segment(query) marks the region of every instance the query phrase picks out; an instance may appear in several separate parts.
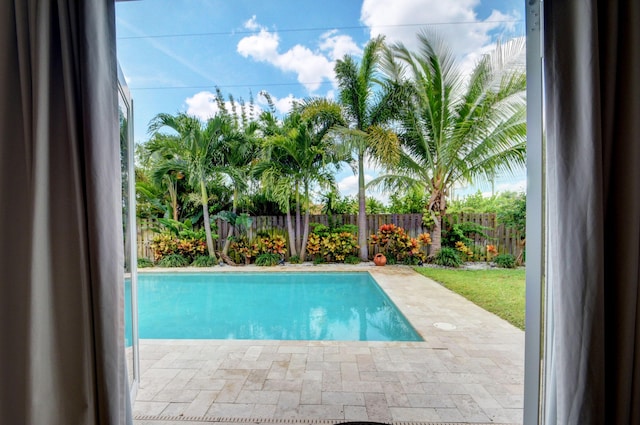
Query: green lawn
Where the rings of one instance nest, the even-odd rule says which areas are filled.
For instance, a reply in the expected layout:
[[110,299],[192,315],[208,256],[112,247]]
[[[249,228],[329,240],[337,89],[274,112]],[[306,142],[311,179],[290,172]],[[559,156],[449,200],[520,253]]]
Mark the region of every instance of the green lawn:
[[501,317],[519,328],[524,330],[525,306],[525,269],[460,270],[450,269],[441,269],[422,267],[415,267],[417,272],[438,282],[447,288],[463,296],[479,306]]

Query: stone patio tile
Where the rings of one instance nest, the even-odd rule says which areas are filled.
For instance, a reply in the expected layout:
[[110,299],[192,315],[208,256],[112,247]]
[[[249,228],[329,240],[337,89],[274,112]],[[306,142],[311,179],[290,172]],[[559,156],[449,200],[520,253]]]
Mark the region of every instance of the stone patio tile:
[[235,380],[226,381],[216,398],[216,403],[233,403],[236,399],[242,388],[243,381]]
[[452,399],[447,395],[436,395],[414,394],[407,394],[407,398],[409,402],[411,407],[446,408],[455,408],[456,406]]
[[161,413],[162,416],[180,416],[184,415],[185,410],[189,407],[190,403],[184,402],[171,402]]
[[275,405],[277,402],[280,394],[279,391],[275,391],[261,390],[257,391],[253,390],[242,390],[238,395],[235,401],[236,403],[247,404],[271,404]]
[[362,406],[353,406],[345,405],[344,408],[344,419],[347,421],[361,421],[359,422],[369,421],[369,418],[367,414],[366,407]]
[[264,369],[258,369],[256,370],[251,370],[244,383],[243,389],[248,390],[258,390],[262,389],[266,380],[267,375],[268,371]]
[[153,399],[153,401],[173,402],[182,403],[189,403],[196,399],[200,391],[196,390],[175,389],[171,388],[172,389],[164,389],[157,393]]
[[365,400],[365,404],[368,417],[371,421],[388,422],[393,420],[392,415],[390,408],[387,404],[385,395],[381,393],[364,393]]
[[300,405],[296,410],[295,415],[299,418],[321,418],[324,420],[344,420],[344,410],[342,406],[324,405]]
[[226,382],[225,380],[221,379],[216,379],[209,377],[205,377],[201,378],[199,377],[195,377],[185,384],[184,389],[202,390],[217,391],[222,390]]
[[302,389],[300,393],[300,404],[322,404],[322,382],[314,380],[304,380],[302,384]]
[[242,418],[247,418],[252,416],[253,408],[253,404],[233,403],[221,403],[217,402],[212,404],[205,414],[208,416],[219,417]]
[[274,404],[255,404],[252,412],[251,417],[255,418],[268,419],[274,418],[277,406]]
[[213,377],[217,379],[232,380],[240,380],[244,381],[249,375],[250,371],[246,369],[230,369],[220,368],[214,373]]
[[343,391],[351,392],[374,393],[382,393],[382,386],[380,382],[372,381],[343,381],[342,384]]
[[302,387],[303,379],[267,379],[264,384],[263,388],[264,390],[283,391],[301,391]]
[[365,404],[364,395],[359,392],[335,392],[327,391],[322,393],[322,404],[329,405],[345,405],[364,406]]
[[169,403],[165,402],[143,401],[136,401],[136,402],[133,408],[133,415],[139,415],[144,416],[148,415],[152,416],[159,415],[166,409]]
[[279,418],[289,418],[296,417],[296,413],[297,409],[300,404],[300,393],[293,391],[281,391],[279,397],[275,413],[274,412],[274,417]]
[[436,412],[440,418],[439,421],[450,422],[464,422],[465,418],[460,412],[457,408],[435,408]]
[[454,402],[457,408],[464,417],[466,421],[473,422],[490,422],[489,418],[483,410],[478,405],[470,395],[466,394],[460,395],[451,395],[451,398]]
[[212,405],[218,394],[218,392],[212,391],[201,391],[193,402],[191,402],[184,412],[184,416],[202,416],[206,414],[211,405]]
[[392,421],[405,422],[413,422],[436,421],[440,421],[440,417],[437,412],[435,408],[415,408],[393,407],[389,407],[392,417]]

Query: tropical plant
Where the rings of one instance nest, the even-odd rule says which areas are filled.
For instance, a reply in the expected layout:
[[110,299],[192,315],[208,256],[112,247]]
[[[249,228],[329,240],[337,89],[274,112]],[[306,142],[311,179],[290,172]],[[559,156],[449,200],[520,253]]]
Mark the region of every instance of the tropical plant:
[[258,255],[256,258],[255,264],[258,266],[274,266],[278,264],[281,260],[280,256],[278,254],[270,253],[265,253]]
[[158,267],[185,267],[189,265],[189,260],[183,256],[179,254],[175,253],[176,254],[171,254],[164,257],[158,262]]
[[138,268],[144,268],[153,267],[154,264],[153,263],[150,259],[141,257],[140,256],[137,260],[137,264]]
[[398,261],[412,264],[427,260],[422,248],[431,243],[430,235],[426,233],[419,235],[418,238],[413,238],[408,235],[404,229],[393,224],[385,224],[380,226],[377,233],[370,236],[369,241],[372,245],[377,245],[380,251],[387,257],[387,261]]
[[209,195],[207,189],[208,181],[217,177],[216,168],[220,163],[221,147],[229,138],[233,131],[232,123],[228,116],[220,114],[203,123],[197,117],[182,113],[175,115],[163,113],[154,116],[149,125],[149,131],[157,138],[161,138],[160,129],[172,129],[173,134],[166,135],[165,139],[173,142],[171,149],[164,149],[165,156],[169,156],[185,165],[190,184],[199,191],[203,215],[207,248],[210,256],[216,259],[213,242],[209,212]]
[[510,254],[501,254],[496,256],[493,260],[496,265],[501,268],[515,268],[516,264],[516,260],[514,256]]
[[398,118],[399,137],[402,149],[397,166],[389,168],[387,173],[369,183],[373,186],[381,185],[391,192],[408,187],[422,187],[430,196],[426,216],[432,228],[433,251],[437,252],[441,246],[442,218],[447,210],[447,195],[455,184],[463,181],[472,182],[480,176],[489,178],[499,172],[511,172],[525,164],[526,126],[525,74],[521,65],[525,50],[524,38],[498,45],[494,52],[481,57],[468,79],[456,63],[450,50],[437,38],[422,32],[419,36],[419,49],[413,53],[400,43],[385,52],[384,68],[388,78],[406,89],[405,103]]
[[433,256],[433,263],[437,265],[448,267],[460,267],[463,263],[462,259],[459,252],[455,249],[450,247],[443,247]]
[[195,258],[191,264],[191,266],[196,267],[211,267],[216,265],[216,262],[214,258],[207,255],[200,255]]
[[[303,261],[309,232],[310,194],[312,186],[316,184],[327,187],[335,185],[333,168],[342,160],[329,137],[329,131],[335,126],[343,123],[341,111],[338,105],[325,99],[312,99],[296,105],[284,120],[281,126],[275,125],[263,115],[263,121],[270,123],[263,148],[263,159],[254,168],[256,175],[260,177],[270,196],[278,202],[287,216],[287,224],[290,241],[291,255],[299,255]],[[293,196],[295,206],[296,225],[294,230],[291,218],[291,200]],[[302,223],[302,211],[304,211],[304,223]]]
[[398,160],[398,137],[388,125],[395,113],[395,107],[398,103],[397,94],[392,88],[396,86],[382,84],[378,74],[380,55],[384,47],[384,37],[377,37],[369,42],[365,47],[360,63],[356,63],[352,56],[348,55],[337,61],[334,69],[340,91],[339,98],[345,110],[349,125],[341,128],[340,133],[346,149],[353,155],[354,171],[357,166],[358,184],[358,219],[360,255],[361,260],[368,260],[365,181],[364,177],[364,162],[367,155],[371,160],[393,165]]

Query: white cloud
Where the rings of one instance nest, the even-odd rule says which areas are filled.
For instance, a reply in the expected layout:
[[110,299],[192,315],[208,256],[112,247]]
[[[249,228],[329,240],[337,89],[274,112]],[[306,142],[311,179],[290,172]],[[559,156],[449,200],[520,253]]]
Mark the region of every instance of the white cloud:
[[[216,94],[208,91],[202,91],[184,100],[187,107],[187,114],[193,115],[203,120],[206,120],[216,115],[219,111],[219,110],[216,100]],[[257,118],[262,111],[261,107],[259,105],[260,102],[256,102],[259,104],[254,105],[253,119]],[[226,100],[225,106],[230,113],[232,110],[232,106],[230,102]],[[239,114],[241,106],[238,101],[236,101],[236,108]],[[247,105],[246,110],[248,115],[250,113]]]
[[261,28],[259,24],[257,22],[256,15],[253,15],[249,20],[244,23],[244,28],[251,30],[257,30]]
[[334,82],[334,75],[333,71],[335,59],[347,53],[359,54],[361,51],[350,36],[340,35],[335,31],[330,31],[320,36],[319,50],[314,51],[308,47],[298,44],[283,53],[279,52],[280,39],[278,34],[270,32],[264,27],[259,25],[254,16],[243,25],[251,29],[259,30],[259,32],[242,38],[237,45],[237,52],[245,58],[250,58],[256,61],[270,64],[283,71],[297,74],[297,80],[310,92],[316,91],[324,81]]
[[196,94],[186,99],[185,102],[187,106],[187,113],[198,117],[203,120],[213,117],[219,110],[215,102],[216,95],[214,93],[207,91],[196,93]]
[[429,31],[434,30],[459,57],[465,57],[462,65],[463,69],[470,69],[475,60],[492,45],[492,32],[502,30],[505,34],[513,36],[514,24],[508,23],[494,22],[499,21],[520,19],[515,13],[507,14],[495,10],[484,20],[479,19],[474,9],[479,6],[481,0],[457,0],[453,1],[437,0],[364,0],[361,10],[361,21],[370,28],[371,38],[384,33],[387,43],[402,42],[410,49],[415,49],[417,45],[416,33],[421,29],[411,24],[435,24],[426,26]]
[[325,33],[320,37],[320,44],[319,46],[322,51],[328,52],[329,58],[333,61],[343,58],[347,54],[358,56],[362,54],[362,50],[354,41],[350,36],[338,34],[338,30],[333,30]]

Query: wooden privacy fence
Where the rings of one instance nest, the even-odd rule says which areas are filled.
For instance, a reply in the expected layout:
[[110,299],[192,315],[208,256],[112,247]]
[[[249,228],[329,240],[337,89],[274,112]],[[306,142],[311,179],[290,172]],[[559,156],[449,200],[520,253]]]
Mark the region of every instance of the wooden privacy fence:
[[[477,245],[485,246],[489,244],[496,245],[500,253],[509,253],[516,256],[521,252],[520,237],[516,232],[497,223],[495,214],[463,214],[446,215],[445,218],[449,223],[474,222],[486,228],[485,232],[490,238],[485,238],[478,234],[471,236]],[[422,214],[367,214],[367,234],[370,235],[375,233],[382,224],[394,224],[405,229],[412,238],[430,230],[422,227]],[[251,228],[248,232],[250,237],[255,236],[258,232],[276,229],[282,233],[287,233],[286,216],[254,216]],[[150,245],[156,233],[151,230],[153,222],[142,220],[138,222],[137,237],[138,257],[152,259],[153,255]],[[327,226],[332,225],[336,226],[346,224],[357,225],[357,214],[346,214],[342,215],[310,215],[310,223],[319,223]],[[217,250],[222,250],[230,224],[217,218],[216,222],[219,238],[214,241]],[[294,229],[296,225],[295,217],[291,216]]]

